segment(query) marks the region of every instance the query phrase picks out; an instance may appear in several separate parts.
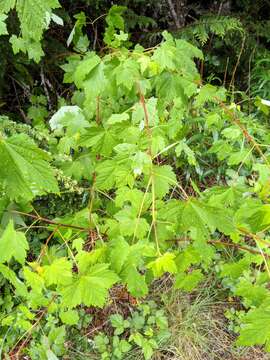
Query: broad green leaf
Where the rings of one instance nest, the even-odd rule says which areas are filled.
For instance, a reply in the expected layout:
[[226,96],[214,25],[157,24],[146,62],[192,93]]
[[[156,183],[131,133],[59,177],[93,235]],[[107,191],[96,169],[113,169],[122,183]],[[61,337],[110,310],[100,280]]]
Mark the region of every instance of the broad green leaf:
[[17,232],[14,228],[13,221],[11,220],[0,238],[0,263],[9,262],[13,258],[19,262],[19,263],[24,264],[26,256],[26,252],[29,248],[29,246],[25,236],[22,232]]
[[175,56],[176,50],[175,46],[172,46],[166,42],[163,42],[154,52],[152,58],[159,66],[161,72],[166,69],[173,70],[176,68],[175,60],[176,58]]
[[80,251],[75,257],[77,262],[79,274],[87,274],[89,269],[90,268],[95,264],[97,263],[104,262],[105,258],[105,254],[107,249],[106,245],[101,247],[97,248],[89,252],[85,251]]
[[117,207],[121,207],[125,204],[131,204],[132,208],[132,210],[133,208],[135,213],[139,214],[139,213],[143,214],[149,207],[151,203],[152,199],[152,194],[150,193],[145,193],[136,188],[132,189],[126,186],[127,187],[122,187],[118,189],[116,193],[115,204]]
[[204,276],[201,272],[201,270],[197,269],[198,270],[194,270],[190,273],[181,273],[177,274],[174,285],[176,289],[182,289],[186,291],[192,291],[204,277]]
[[119,123],[121,123],[128,120],[129,119],[129,115],[127,113],[124,113],[120,114],[115,114],[111,115],[106,124],[109,125],[113,125]]
[[173,171],[172,167],[168,165],[158,166],[154,165],[153,167],[152,182],[155,194],[156,197],[161,198],[162,198],[169,192],[170,188],[177,184],[177,181],[175,173]]
[[37,147],[31,139],[27,135],[21,134],[19,135],[14,135],[7,139],[0,138],[0,153],[1,163],[0,182],[10,199],[30,199],[35,196],[44,194],[48,192],[58,193],[59,189],[53,171],[49,164],[50,157],[47,153]]
[[131,265],[131,266],[126,267],[121,276],[126,283],[127,285],[128,290],[131,294],[132,295],[136,297],[141,297],[145,296],[148,292],[148,287],[145,279],[145,275],[140,274],[136,268],[136,267]]
[[27,286],[32,288],[33,292],[37,294],[42,294],[43,291],[45,287],[44,280],[38,273],[31,271],[28,267],[24,267],[23,269],[23,273]]
[[5,12],[7,12],[15,7],[16,0],[1,0],[1,12],[7,13]]
[[130,91],[135,84],[137,82],[140,80],[139,65],[135,60],[131,59],[126,59],[126,60],[122,62],[115,68],[114,73],[116,78],[116,82],[118,86],[121,85]]
[[240,330],[240,335],[237,341],[237,345],[244,346],[265,345],[266,351],[270,352],[270,311],[269,300],[266,303],[257,308],[249,310],[249,311],[242,319],[243,324]]
[[139,217],[133,208],[127,207],[125,209],[121,210],[114,215],[115,219],[119,222],[119,226],[120,234],[123,236],[131,236],[133,235],[140,239],[142,239],[146,236],[150,229],[150,226],[144,217]]
[[249,270],[251,264],[253,263],[259,265],[261,264],[263,260],[260,255],[249,254],[245,254],[244,257],[237,261],[233,262],[229,262],[222,265],[221,266],[221,270],[220,275],[223,277],[228,277],[235,281],[239,279],[244,273],[245,272]]
[[23,282],[16,276],[15,272],[5,265],[1,264],[0,265],[0,274],[13,285],[16,290],[16,293],[20,296],[27,297],[27,288]]
[[252,282],[248,280],[243,278],[241,278],[234,291],[235,296],[240,296],[243,298],[243,302],[246,307],[257,307],[261,305],[267,298],[270,298],[270,292],[263,286],[256,284],[250,283]]
[[79,315],[77,311],[75,310],[69,310],[65,311],[61,311],[59,315],[61,320],[64,324],[70,325],[74,325],[78,324],[79,319]]
[[204,105],[204,103],[210,101],[215,102],[216,100],[217,92],[217,88],[214,86],[210,84],[207,84],[203,86],[202,87],[199,92],[199,93],[196,98],[196,106],[199,106],[197,107]]
[[83,133],[78,142],[79,147],[80,146],[84,146],[91,149],[94,154],[98,154],[104,156],[108,156],[112,154],[113,149],[117,144],[117,139],[114,134],[110,131],[101,127],[92,126],[86,130],[84,134]]
[[162,276],[165,272],[168,272],[173,274],[177,272],[177,267],[175,263],[175,254],[167,252],[166,253],[159,257],[155,260],[149,263],[147,266],[149,268],[153,271],[154,277],[158,277]]
[[217,229],[223,233],[229,235],[235,231],[235,227],[232,220],[231,214],[225,209],[218,208],[209,206],[201,201],[194,199],[190,199],[181,205],[183,205],[179,215],[180,225],[181,228],[186,231],[194,229],[196,232],[198,237],[207,239],[210,235],[212,233]]
[[44,277],[46,285],[49,286],[53,284],[60,285],[64,285],[69,283],[72,277],[72,273],[71,271],[72,267],[72,263],[70,262],[65,258],[61,258],[54,260],[52,264],[48,265],[44,265],[42,275]]
[[130,249],[130,245],[125,241],[123,237],[119,237],[110,241],[109,248],[109,255],[112,269],[118,274],[119,274],[122,269],[125,262],[126,261],[129,254]]
[[183,140],[176,146],[175,150],[176,154],[178,157],[180,156],[182,152],[184,152],[187,158],[189,164],[195,166],[197,165],[197,163],[194,151],[188,146],[184,140]]
[[90,268],[87,274],[80,275],[76,275],[69,284],[61,288],[60,291],[63,297],[63,305],[69,308],[73,308],[78,305],[83,304],[87,306],[93,306],[102,307],[106,302],[109,288],[118,281],[118,276],[112,271],[108,269],[108,264],[96,264]]
[[40,41],[44,30],[47,28],[48,24],[47,15],[52,13],[52,9],[55,9],[61,6],[57,0],[16,0],[16,8],[20,22],[21,26],[22,37],[28,39],[32,39],[36,41]]
[[78,88],[82,87],[83,83],[83,82],[94,68],[99,64],[101,60],[94,52],[91,52],[85,56],[83,60],[79,62],[79,64],[76,69],[74,76],[74,81]]
[[7,35],[8,33],[5,21],[7,19],[7,15],[3,14],[0,13],[0,35]]
[[67,128],[66,129],[68,135],[72,135],[77,133],[80,132],[86,128],[90,126],[88,121],[86,120],[84,115],[81,109],[77,106],[63,106],[53,115],[49,122],[52,130],[58,130],[63,128]]

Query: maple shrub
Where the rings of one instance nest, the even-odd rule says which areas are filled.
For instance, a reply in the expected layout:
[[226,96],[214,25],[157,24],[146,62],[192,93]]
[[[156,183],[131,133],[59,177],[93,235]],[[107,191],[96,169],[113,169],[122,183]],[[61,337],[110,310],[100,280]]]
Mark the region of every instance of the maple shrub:
[[[27,351],[28,343],[32,346],[30,352],[32,359],[54,359],[63,354],[63,340],[68,327],[77,325],[81,308],[93,306],[103,308],[109,300],[109,290],[116,284],[123,284],[131,296],[138,299],[145,297],[153,280],[171,273],[175,289],[190,291],[199,286],[210,269],[214,269],[223,286],[242,301],[245,311],[241,317],[240,335],[237,341],[239,345],[261,344],[270,350],[270,331],[269,250],[268,231],[270,223],[269,184],[270,171],[268,157],[269,130],[266,125],[245,114],[233,103],[227,103],[228,97],[224,88],[202,83],[195,62],[204,57],[200,50],[184,40],[174,38],[165,31],[161,45],[147,50],[137,44],[132,51],[119,16],[117,33],[109,19],[105,40],[108,46],[103,57],[94,52],[71,55],[64,66],[64,83],[73,85],[74,90],[70,102],[59,109],[49,120],[50,131],[44,127],[37,139],[35,132],[27,134],[7,131],[2,126],[0,136],[0,189],[1,193],[0,208],[3,229],[0,239],[0,270],[3,292],[1,304],[1,352]],[[87,203],[83,209],[73,214],[50,220],[42,218],[35,212],[34,200],[50,193],[61,195],[59,175],[76,179],[88,194]],[[31,228],[42,223],[50,234],[37,257],[32,249]],[[209,175],[215,185],[203,191],[195,181]],[[224,255],[224,248],[233,249],[235,257]],[[33,222],[29,227],[24,224],[32,218]],[[36,337],[40,343],[30,343]]]

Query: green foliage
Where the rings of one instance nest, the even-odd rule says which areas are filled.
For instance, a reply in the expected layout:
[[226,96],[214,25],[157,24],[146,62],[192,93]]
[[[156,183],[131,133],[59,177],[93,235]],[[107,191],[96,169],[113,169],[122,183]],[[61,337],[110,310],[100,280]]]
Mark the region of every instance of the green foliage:
[[168,322],[164,312],[157,309],[157,305],[152,301],[138,306],[137,310],[132,313],[130,317],[125,320],[121,314],[114,314],[110,316],[110,321],[111,325],[114,330],[114,335],[111,337],[106,336],[104,333],[100,333],[94,337],[94,347],[101,355],[101,359],[124,359],[127,355],[132,353],[138,347],[146,360],[151,359],[155,349],[167,340],[170,336],[168,328]]
[[241,21],[235,18],[228,16],[206,16],[208,17],[203,17],[190,28],[192,29],[187,29],[187,35],[191,34],[197,38],[203,46],[209,39],[210,34],[215,35],[222,38],[230,33],[243,32],[243,27]]
[[[214,265],[224,287],[240,298],[247,312],[241,318],[239,345],[264,344],[269,351],[269,330],[262,333],[262,324],[267,321],[268,287],[268,231],[270,223],[269,213],[269,127],[247,115],[233,102],[224,88],[202,83],[195,61],[204,59],[202,52],[193,45],[166,32],[160,45],[146,50],[140,44],[131,49],[123,17],[125,7],[113,6],[106,18],[105,42],[107,46],[101,54],[87,50],[89,45],[81,32],[87,21],[80,13],[69,39],[80,53],[68,57],[63,67],[65,84],[70,84],[74,91],[70,99],[45,121],[48,114],[44,97],[32,97],[28,115],[35,127],[19,126],[1,117],[0,150],[1,165],[0,178],[0,210],[6,220],[1,222],[0,251],[1,286],[4,290],[0,322],[1,350],[6,355],[16,350],[36,359],[64,357],[66,333],[74,328],[84,329],[83,317],[95,307],[110,305],[113,292],[119,286],[123,287],[129,297],[142,298],[147,295],[154,279],[170,274],[176,289],[191,291],[200,284],[205,275]],[[163,312],[143,304],[127,318],[115,313],[109,318],[114,337],[101,333],[94,338],[94,350],[104,359],[120,359],[137,346],[146,359],[151,359],[161,340],[168,336],[168,324]],[[71,214],[68,207],[63,215],[53,219],[38,215],[35,204],[44,195],[62,193],[58,182],[71,177],[78,182],[83,196],[80,210]],[[23,1],[16,1],[16,7],[21,25],[22,38],[16,38],[17,46],[32,40],[37,46],[45,29],[44,16],[52,18],[52,10],[58,6],[58,2],[48,1],[40,5],[35,20],[28,1],[23,13]],[[210,27],[211,31],[222,37],[228,29],[239,26],[234,23],[218,28]],[[225,246],[235,249],[235,256],[230,262],[222,250]],[[15,3],[5,1],[4,14],[14,7]],[[33,34],[37,19],[42,23],[37,33]],[[17,345],[26,337],[25,347],[17,349]],[[215,183],[204,191],[203,184]],[[32,230],[41,225],[41,230]]]
[[50,158],[49,154],[38,148],[32,140],[27,135],[22,134],[12,136],[6,139],[1,135],[0,142],[0,154],[3,167],[0,176],[0,183],[3,190],[7,194],[10,199],[19,199],[28,200],[38,195],[44,194],[46,192],[58,192],[58,187],[54,176],[53,171],[48,162]]
[[47,1],[40,0],[34,2],[30,0],[19,0],[15,1],[7,0],[1,0],[0,8],[2,19],[5,20],[5,15],[11,10],[15,8],[20,22],[20,35],[19,37],[14,34],[11,36],[10,40],[15,54],[21,51],[25,53],[27,52],[30,59],[37,61],[44,55],[40,42],[42,38],[43,33],[48,27],[51,21],[51,20],[60,19],[54,15],[52,11],[61,6],[57,0],[45,0]]
[[10,222],[3,233],[0,240],[0,251],[1,249],[0,261],[1,263],[8,262],[13,258],[19,262],[19,263],[23,264],[26,258],[26,252],[29,248],[25,235],[22,233],[14,231],[14,226],[12,222]]

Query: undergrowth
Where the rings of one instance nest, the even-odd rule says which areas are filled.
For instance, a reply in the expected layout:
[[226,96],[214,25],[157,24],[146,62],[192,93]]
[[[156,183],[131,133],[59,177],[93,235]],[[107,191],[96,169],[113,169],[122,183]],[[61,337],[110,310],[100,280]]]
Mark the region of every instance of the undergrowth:
[[[260,349],[244,347],[257,345],[270,350],[269,234],[270,223],[269,190],[269,125],[267,121],[269,101],[258,97],[253,104],[237,103],[233,94],[225,88],[202,81],[196,62],[204,59],[202,51],[185,40],[175,38],[165,30],[161,44],[147,49],[131,43],[123,18],[124,7],[113,6],[106,18],[103,52],[85,51],[68,56],[64,65],[64,83],[70,85],[71,97],[59,100],[59,109],[46,121],[46,98],[33,99],[29,112],[34,119],[33,127],[18,125],[1,115],[0,148],[0,209],[1,223],[0,246],[0,283],[2,295],[0,305],[0,353],[3,358],[58,359],[66,358],[129,359],[210,359],[225,358],[239,359],[263,353]],[[42,26],[36,34],[29,36],[31,21],[27,25],[18,0],[16,7],[21,24],[22,38],[12,38],[22,51],[29,51],[27,44],[32,41],[39,47],[33,57],[40,56],[40,38],[46,26]],[[57,0],[39,7],[54,21],[52,9],[58,6]],[[80,46],[86,45],[81,38]],[[168,292],[166,281],[169,277]]]

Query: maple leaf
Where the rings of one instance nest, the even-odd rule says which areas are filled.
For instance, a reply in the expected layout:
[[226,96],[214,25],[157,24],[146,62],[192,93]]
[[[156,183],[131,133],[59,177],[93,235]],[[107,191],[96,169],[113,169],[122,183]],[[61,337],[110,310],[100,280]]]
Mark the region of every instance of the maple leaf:
[[92,150],[94,154],[99,154],[104,156],[108,156],[111,155],[113,148],[117,145],[117,141],[116,138],[112,132],[99,126],[92,126],[79,138],[78,145],[80,146],[84,146],[91,149]]
[[7,15],[3,14],[0,14],[0,35],[7,35],[8,33],[5,21],[7,19]]
[[16,5],[16,10],[18,11],[18,15],[21,23],[21,28],[23,36],[32,38],[40,41],[43,29],[47,26],[46,21],[46,14],[47,12],[51,13],[51,9],[60,7],[59,1],[55,0],[36,0],[33,4],[33,0],[17,0]]
[[27,295],[27,289],[24,283],[16,276],[15,272],[8,267],[2,264],[0,264],[0,271],[1,275],[13,285],[16,290],[16,293],[21,296],[26,297]]
[[167,252],[153,261],[146,266],[152,270],[155,277],[159,277],[163,275],[166,272],[173,273],[173,274],[177,272],[177,267],[174,260],[175,260],[175,254]]
[[127,288],[131,295],[137,297],[141,297],[145,296],[148,292],[148,287],[145,279],[145,275],[140,274],[136,268],[135,266],[130,266],[126,268],[126,270],[122,272],[123,280],[127,283]]
[[225,209],[221,209],[216,207],[212,207],[206,204],[201,201],[194,199],[190,199],[181,204],[180,221],[180,225],[184,231],[195,229],[197,232],[198,236],[206,239],[209,235],[217,229],[227,235],[234,233],[235,229],[232,219],[229,212]]
[[145,296],[148,292],[148,287],[146,283],[145,276],[138,271],[138,267],[143,264],[143,258],[146,247],[144,244],[138,243],[133,245],[129,245],[122,237],[119,237],[111,240],[109,248],[109,255],[113,268],[117,273],[124,283],[127,284],[128,291],[134,296],[138,297]]
[[25,236],[23,233],[15,231],[12,219],[10,221],[5,230],[0,238],[0,262],[2,263],[10,261],[12,257],[20,263],[23,264],[25,260],[26,256],[26,252],[29,248],[29,246]]
[[163,198],[169,191],[170,187],[177,184],[177,181],[175,173],[173,171],[172,167],[168,165],[165,165],[161,166],[153,166],[153,170],[152,179],[154,187],[156,197],[159,198]]
[[190,291],[194,289],[203,278],[204,277],[200,269],[196,269],[198,270],[193,270],[192,272],[187,274],[183,272],[177,274],[174,285],[176,289],[182,289],[186,291]]
[[240,330],[240,335],[236,343],[241,346],[265,345],[266,351],[270,352],[270,304],[268,299],[267,301],[257,308],[249,310],[249,311],[242,319],[243,324]]
[[61,129],[65,127],[68,135],[74,135],[74,134],[82,132],[85,128],[90,127],[90,123],[86,120],[84,115],[81,109],[77,106],[63,106],[53,115],[49,122],[52,130],[57,130]]
[[37,147],[33,141],[26,134],[20,134],[18,135],[14,135],[7,139],[0,138],[0,153],[1,163],[0,182],[10,199],[24,198],[25,200],[30,199],[37,195],[41,195],[50,192],[57,193],[59,190],[53,171],[48,162],[50,159],[49,155]]
[[86,274],[81,274],[77,275],[71,280],[70,284],[60,288],[60,292],[63,297],[63,305],[71,308],[75,307],[80,304],[83,304],[87,306],[94,306],[101,307],[105,304],[108,294],[108,290],[112,285],[118,281],[118,276],[112,271],[108,269],[108,264],[96,264],[89,269]]
[[126,207],[122,210],[121,210],[114,215],[115,219],[117,219],[119,223],[119,226],[120,234],[124,236],[129,236],[133,235],[140,239],[143,239],[149,231],[150,230],[150,226],[146,220],[146,219],[137,216],[137,215],[133,208],[129,207]]
[[74,80],[77,87],[79,88],[83,86],[83,82],[94,68],[101,62],[101,60],[94,52],[90,52],[86,54],[82,61],[80,61],[78,65],[74,74]]
[[71,262],[70,262],[65,258],[58,258],[60,259],[55,259],[52,264],[48,265],[44,265],[42,275],[44,278],[47,286],[48,285],[49,286],[53,284],[60,285],[64,285],[69,283],[71,278],[72,278],[72,271],[71,273],[72,266]]

